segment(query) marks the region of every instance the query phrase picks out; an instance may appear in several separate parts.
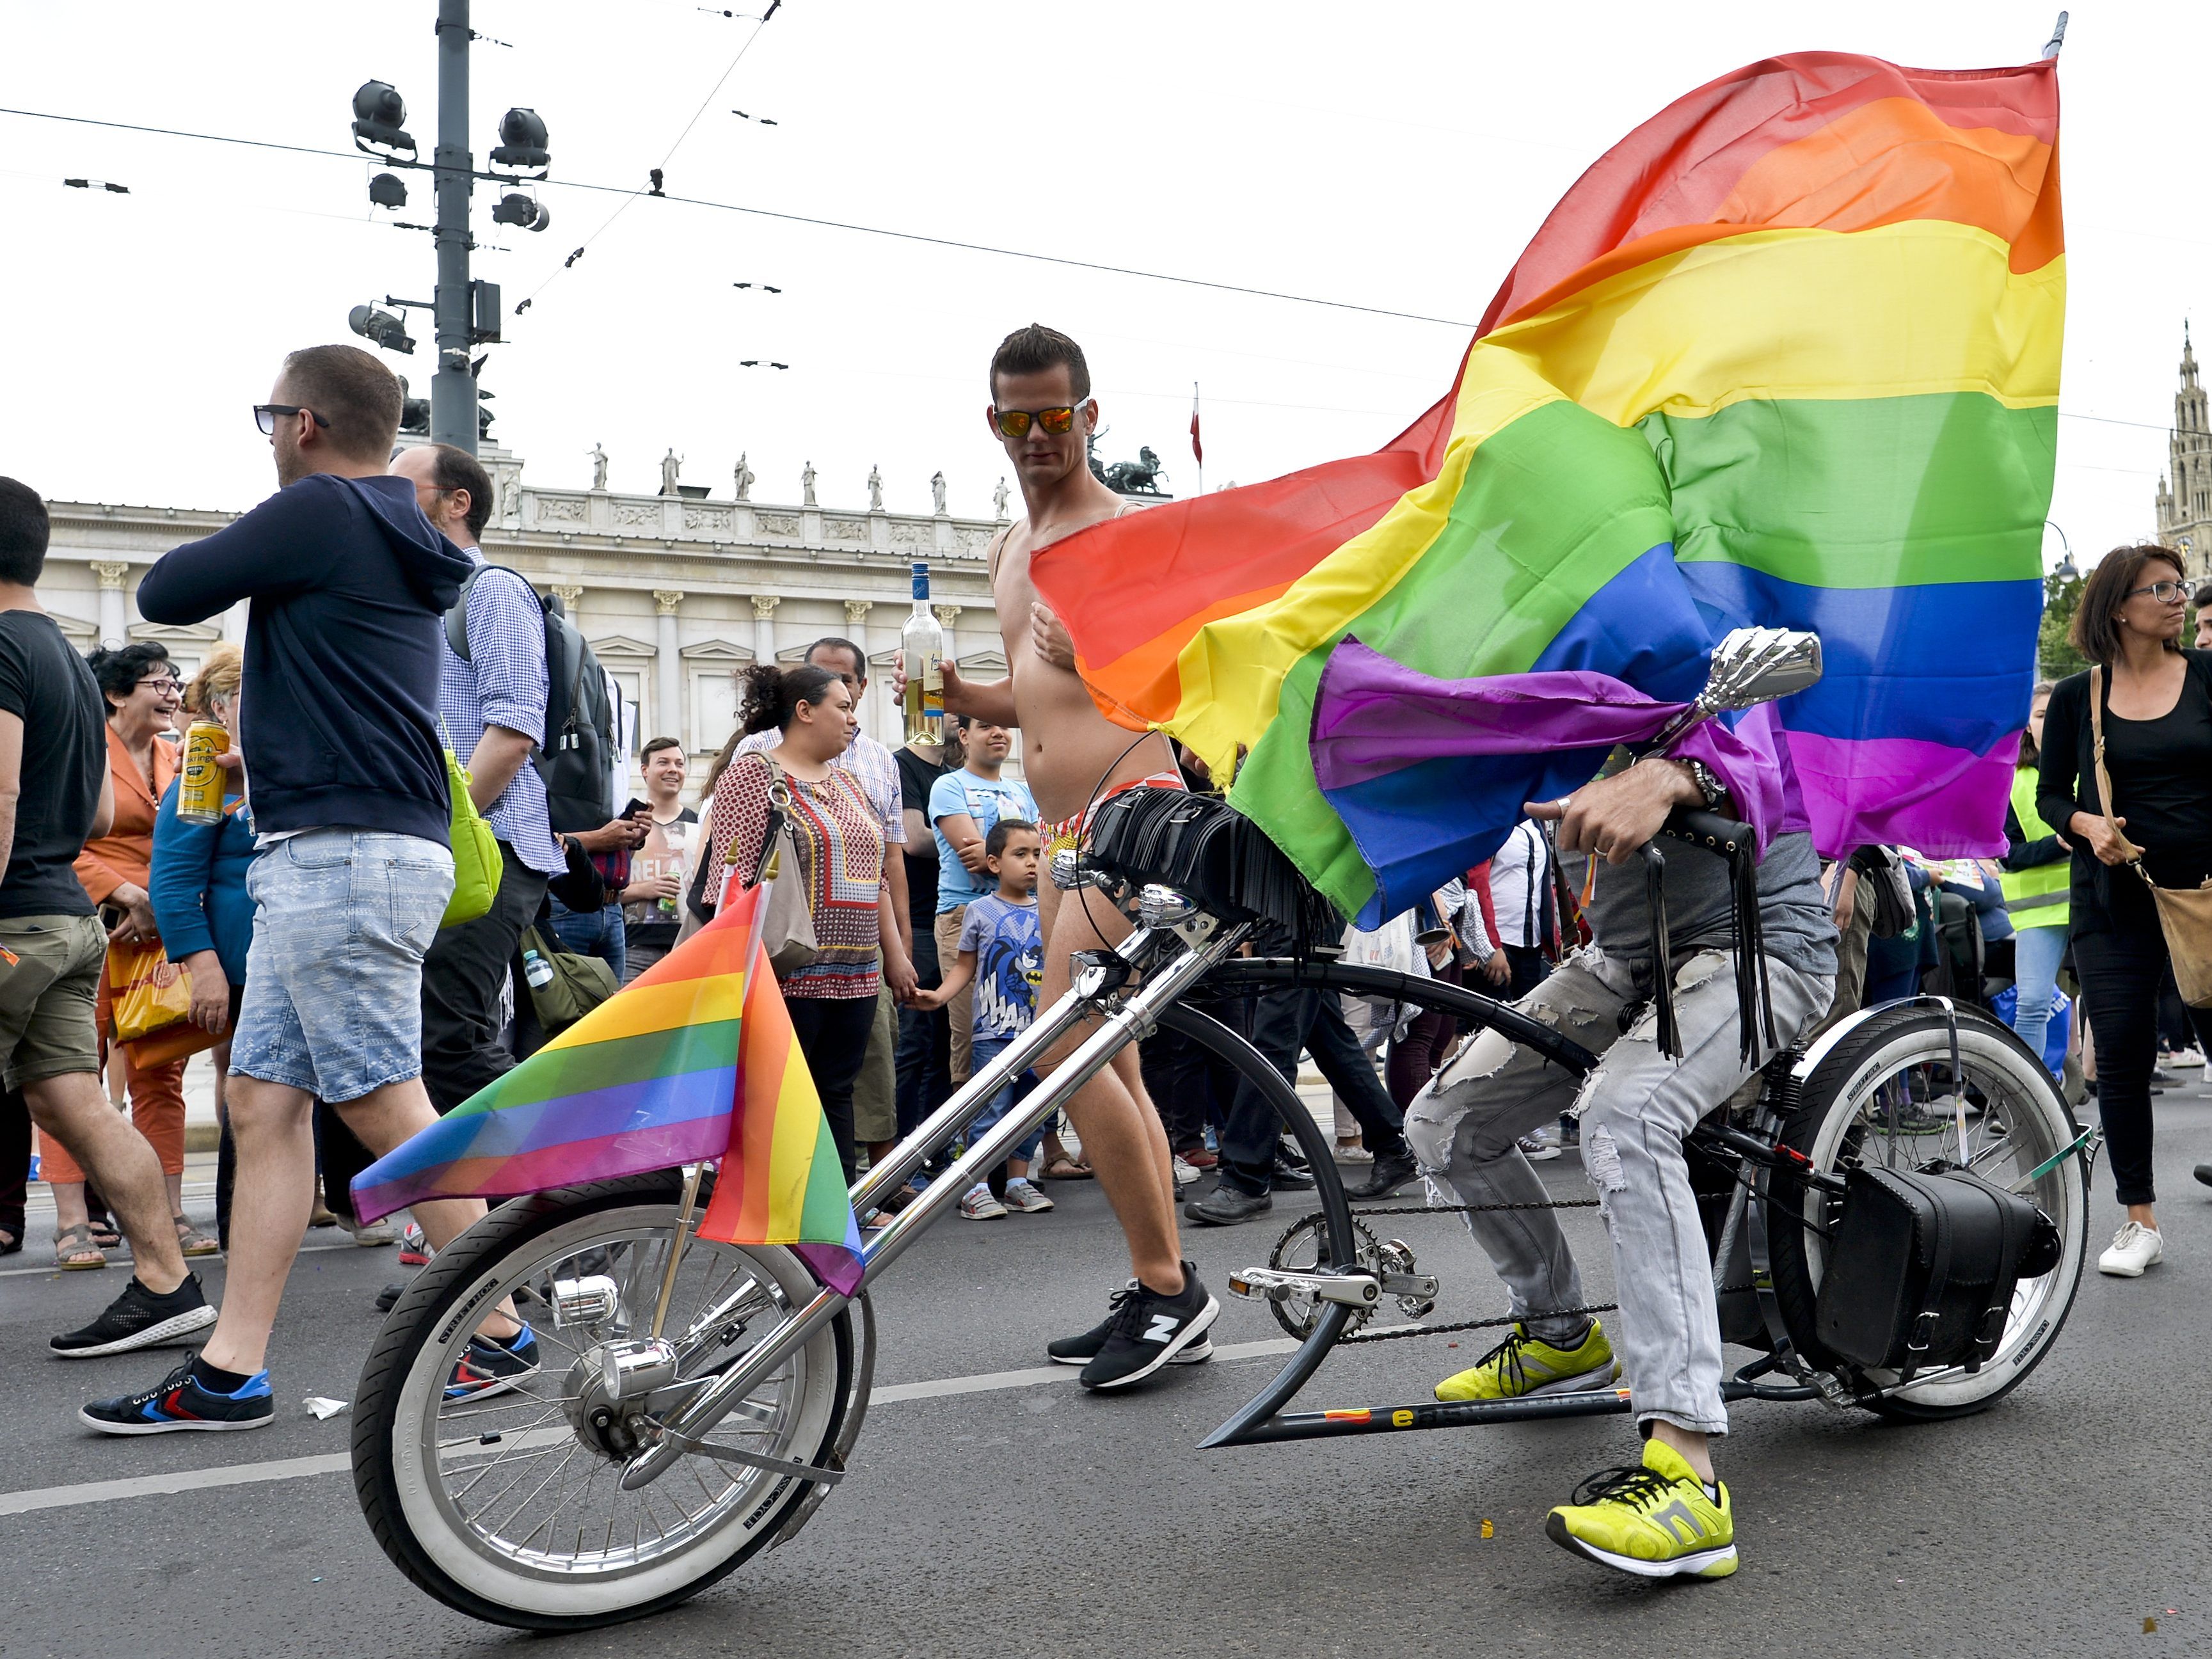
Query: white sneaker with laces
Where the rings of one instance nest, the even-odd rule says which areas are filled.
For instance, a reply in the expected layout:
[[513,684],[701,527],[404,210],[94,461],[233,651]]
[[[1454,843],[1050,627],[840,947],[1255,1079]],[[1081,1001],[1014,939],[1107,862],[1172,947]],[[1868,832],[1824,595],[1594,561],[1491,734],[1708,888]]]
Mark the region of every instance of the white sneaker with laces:
[[1025,1176],[1008,1179],[1003,1201],[1004,1208],[1008,1211],[1031,1213],[1046,1212],[1054,1208],[1054,1201]]
[[1003,1218],[1009,1213],[1007,1207],[992,1194],[987,1183],[979,1182],[963,1196],[959,1205],[959,1212],[963,1218],[973,1219]]
[[1180,1188],[1196,1182],[1200,1177],[1201,1172],[1188,1162],[1178,1153],[1172,1156],[1173,1176],[1176,1187]]
[[2202,1068],[2205,1064],[2205,1056],[2199,1048],[2193,1046],[2162,1056],[2161,1062],[2164,1066],[2178,1068]]
[[2112,1276],[2141,1277],[2148,1267],[2161,1261],[2163,1254],[2162,1237],[2158,1231],[2130,1219],[2117,1231],[2112,1244],[2099,1257],[2099,1272]]

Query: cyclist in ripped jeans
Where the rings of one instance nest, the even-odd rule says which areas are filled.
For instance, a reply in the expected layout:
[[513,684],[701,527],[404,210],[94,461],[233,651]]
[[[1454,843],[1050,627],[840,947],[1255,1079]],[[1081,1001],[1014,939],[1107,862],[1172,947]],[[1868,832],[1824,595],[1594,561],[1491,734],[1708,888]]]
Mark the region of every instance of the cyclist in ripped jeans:
[[[1601,1564],[1644,1577],[1728,1577],[1737,1566],[1730,1498],[1714,1474],[1707,1437],[1725,1432],[1721,1344],[1711,1261],[1681,1143],[1692,1127],[1737,1091],[1772,1051],[1744,1059],[1730,928],[1733,894],[1725,860],[1686,848],[1668,860],[1663,878],[1680,1059],[1662,1053],[1656,1011],[1648,1007],[1623,1033],[1620,1016],[1651,998],[1655,969],[1640,850],[1677,806],[1734,813],[1721,782],[1699,763],[1646,757],[1556,802],[1529,805],[1531,817],[1556,821],[1564,873],[1579,890],[1597,861],[1586,911],[1595,939],[1516,1005],[1603,1057],[1582,1083],[1493,1031],[1481,1032],[1408,1109],[1404,1131],[1439,1203],[1543,1206],[1549,1195],[1516,1141],[1569,1110],[1580,1117],[1583,1156],[1612,1244],[1619,1307],[1618,1352],[1595,1318],[1572,1312],[1589,1299],[1554,1211],[1540,1207],[1469,1212],[1468,1224],[1507,1285],[1516,1325],[1479,1364],[1437,1385],[1441,1401],[1503,1399],[1609,1388],[1624,1371],[1646,1443],[1640,1464],[1594,1474],[1546,1522],[1553,1541]],[[1775,836],[1757,872],[1773,1036],[1785,1046],[1830,1006],[1837,941],[1809,835],[1801,830]]]

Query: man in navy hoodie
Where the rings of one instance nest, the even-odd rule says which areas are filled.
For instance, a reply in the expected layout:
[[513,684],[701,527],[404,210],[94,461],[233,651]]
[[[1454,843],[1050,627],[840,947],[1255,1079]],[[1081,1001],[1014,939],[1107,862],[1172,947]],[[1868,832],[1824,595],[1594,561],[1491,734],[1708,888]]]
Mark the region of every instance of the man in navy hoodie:
[[[420,969],[453,890],[449,787],[437,716],[441,618],[471,565],[422,516],[410,482],[385,475],[402,410],[400,383],[369,353],[334,344],[291,353],[256,421],[272,444],[280,492],[227,528],[166,555],[143,580],[137,604],[149,621],[196,623],[250,599],[239,736],[260,851],[247,877],[257,914],[230,1065],[229,1115],[239,1160],[223,1311],[204,1351],[149,1389],[83,1408],[82,1421],[121,1434],[260,1427],[273,1416],[264,1350],[314,1191],[311,1102],[328,1101],[371,1151],[383,1154],[434,1119],[421,1077]],[[495,1314],[477,1336],[471,1373],[524,1373],[535,1358],[528,1329]],[[484,1212],[480,1201],[420,1205],[415,1213],[433,1245],[441,1245]]]

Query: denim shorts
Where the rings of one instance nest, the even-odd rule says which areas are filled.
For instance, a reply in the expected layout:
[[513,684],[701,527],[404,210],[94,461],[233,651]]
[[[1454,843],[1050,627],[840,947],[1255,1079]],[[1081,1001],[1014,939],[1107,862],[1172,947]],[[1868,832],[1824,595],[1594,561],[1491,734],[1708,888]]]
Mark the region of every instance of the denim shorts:
[[230,1060],[232,1072],[302,1090],[332,1105],[351,1102],[384,1085],[420,1076],[422,1067],[421,969],[424,953],[435,938],[453,886],[453,864],[448,847],[409,835],[338,828],[307,831],[266,849],[250,866],[246,886],[256,906],[243,999]]

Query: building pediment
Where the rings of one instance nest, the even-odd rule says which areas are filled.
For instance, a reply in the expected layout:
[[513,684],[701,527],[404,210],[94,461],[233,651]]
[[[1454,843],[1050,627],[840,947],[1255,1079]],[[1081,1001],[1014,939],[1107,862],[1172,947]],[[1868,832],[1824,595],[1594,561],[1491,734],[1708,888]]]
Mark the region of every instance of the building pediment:
[[679,655],[688,660],[752,662],[756,654],[751,647],[723,639],[716,638],[685,646],[680,648]]
[[221,641],[223,636],[221,626],[208,624],[159,624],[142,621],[130,625],[127,634],[131,640],[158,641],[168,644],[187,643],[198,647],[205,647]]
[[651,659],[657,655],[657,647],[621,634],[591,639],[590,643],[594,653],[604,660],[611,658]]

